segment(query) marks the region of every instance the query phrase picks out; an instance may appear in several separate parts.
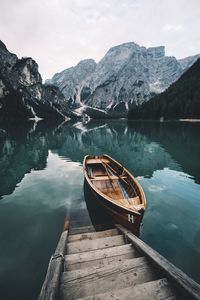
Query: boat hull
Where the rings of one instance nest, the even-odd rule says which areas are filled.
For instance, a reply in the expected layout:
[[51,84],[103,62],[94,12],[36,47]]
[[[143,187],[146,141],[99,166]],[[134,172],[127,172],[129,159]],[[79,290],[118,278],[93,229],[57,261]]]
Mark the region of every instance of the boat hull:
[[128,210],[113,203],[109,201],[105,198],[103,197],[94,190],[88,182],[86,177],[86,183],[88,188],[97,202],[105,209],[107,213],[116,224],[121,224],[132,232],[138,237],[140,233],[140,229],[143,216],[143,213],[140,214],[133,211]]

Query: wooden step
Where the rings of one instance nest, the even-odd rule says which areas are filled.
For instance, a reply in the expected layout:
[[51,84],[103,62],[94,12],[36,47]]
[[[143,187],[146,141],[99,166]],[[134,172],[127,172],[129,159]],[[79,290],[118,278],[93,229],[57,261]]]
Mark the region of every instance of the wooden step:
[[105,258],[109,258],[125,254],[129,254],[129,253],[133,254],[134,257],[138,257],[139,256],[137,251],[133,248],[132,244],[124,244],[126,245],[122,245],[114,247],[103,249],[99,249],[91,251],[81,253],[66,255],[65,258],[65,262],[66,266],[76,264],[78,265],[80,262],[80,264],[89,262],[93,262],[97,260],[100,260]]
[[113,225],[105,223],[100,224],[96,225],[95,226],[95,227],[92,225],[76,227],[72,226],[74,227],[71,226],[71,222],[70,225],[69,232],[71,235],[76,234],[91,232],[95,232],[98,231],[96,232],[103,231],[109,229],[113,229],[114,227]]
[[111,229],[109,230],[96,232],[86,233],[70,235],[68,237],[68,242],[80,241],[88,239],[89,240],[91,240],[104,237],[119,235],[119,233],[117,229]]
[[140,265],[142,263],[146,264],[146,258],[144,257],[140,257],[138,258],[134,258],[125,260],[118,262],[119,261],[114,261],[112,265],[107,265],[100,268],[97,266],[93,266],[88,268],[80,269],[69,271],[63,272],[65,273],[64,275],[67,279],[67,281],[71,280],[70,281],[85,277],[85,276],[89,276],[97,274],[97,272],[101,271],[101,270],[105,269],[109,271],[111,269],[113,270],[118,269],[122,267],[122,269],[124,265],[130,265],[134,263],[134,266]]
[[69,231],[70,234],[77,234],[89,232],[95,232],[95,228],[92,226],[85,226],[73,228],[70,226]]
[[79,299],[82,300],[116,300],[114,299],[123,300],[155,300],[159,299],[160,300],[165,299],[169,300],[174,300],[177,298],[174,296],[174,292],[173,290],[170,286],[167,279],[165,278],[141,284],[139,284],[133,287],[130,287],[122,289],[115,290],[115,289],[106,293],[90,296]]
[[132,286],[146,282],[151,281],[158,279],[157,274],[153,272],[151,268],[147,262],[145,258],[141,257],[128,260],[116,266],[104,267],[104,268],[88,270],[89,269],[66,272],[62,273],[60,293],[61,300],[65,300],[69,299],[71,300],[93,295],[94,293],[99,294],[109,292],[110,290],[126,288]]
[[67,254],[78,253],[84,252],[86,251],[90,251],[98,249],[102,249],[110,247],[113,247],[125,244],[124,238],[123,235],[118,235],[116,236],[106,237],[88,241],[86,240],[78,241],[71,243],[67,244]]
[[68,271],[88,269],[97,268],[101,268],[109,266],[111,266],[119,264],[125,260],[134,258],[134,256],[132,252],[131,252],[124,254],[110,257],[106,258],[99,259],[81,263],[73,264],[70,265],[65,263],[64,266],[64,270],[65,272]]

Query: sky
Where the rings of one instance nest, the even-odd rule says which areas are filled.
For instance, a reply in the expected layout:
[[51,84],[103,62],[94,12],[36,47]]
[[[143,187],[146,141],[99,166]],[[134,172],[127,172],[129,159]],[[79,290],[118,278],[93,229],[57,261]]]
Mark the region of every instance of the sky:
[[166,50],[166,55],[173,56],[180,58],[200,53],[200,0],[0,0],[0,9],[1,13],[0,22],[0,38],[7,46],[8,50],[16,54],[20,58],[25,56],[32,57],[39,65],[39,70],[43,79],[51,78],[54,74],[67,68],[76,65],[81,59],[92,58],[98,62],[105,54],[109,48],[123,43],[132,41],[142,46],[148,47],[164,45]]

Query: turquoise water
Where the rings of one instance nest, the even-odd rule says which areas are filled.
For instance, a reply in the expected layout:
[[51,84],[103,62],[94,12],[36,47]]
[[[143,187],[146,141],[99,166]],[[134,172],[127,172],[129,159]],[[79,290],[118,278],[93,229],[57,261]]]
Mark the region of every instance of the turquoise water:
[[61,232],[66,214],[73,216],[72,221],[78,225],[88,225],[97,217],[85,201],[83,187],[82,161],[85,154],[98,154],[107,153],[125,165],[138,179],[146,194],[148,206],[144,216],[141,234],[141,238],[200,283],[200,124],[182,123],[128,123],[125,121],[119,120],[106,122],[94,121],[87,124],[77,123],[67,123],[58,125],[39,123],[18,124],[14,126],[1,124],[0,127],[6,129],[8,135],[0,140],[0,296],[4,300],[14,299],[18,300],[37,299],[45,274],[49,259],[55,248]]

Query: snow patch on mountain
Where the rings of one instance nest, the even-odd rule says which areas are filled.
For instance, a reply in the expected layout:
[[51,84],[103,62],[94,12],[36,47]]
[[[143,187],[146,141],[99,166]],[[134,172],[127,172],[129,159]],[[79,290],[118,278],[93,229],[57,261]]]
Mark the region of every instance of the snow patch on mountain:
[[69,106],[74,108],[80,106],[80,97],[81,91],[83,87],[90,78],[96,67],[96,62],[92,59],[87,59],[78,63],[78,65],[74,67],[69,68],[61,72],[54,75],[52,79],[50,79],[46,80],[45,84],[52,84],[58,87],[68,101],[69,105]]
[[86,111],[93,114],[100,113],[106,115],[120,115],[124,116],[128,110],[147,101],[156,94],[163,92],[185,72],[197,59],[200,55],[193,56],[178,60],[174,57],[165,55],[165,46],[145,48],[133,42],[119,45],[111,48],[101,60],[96,64],[94,60],[90,59],[81,61],[77,66],[67,69],[54,75],[54,77],[46,82],[56,85],[65,96],[71,109],[81,108],[81,114]]

